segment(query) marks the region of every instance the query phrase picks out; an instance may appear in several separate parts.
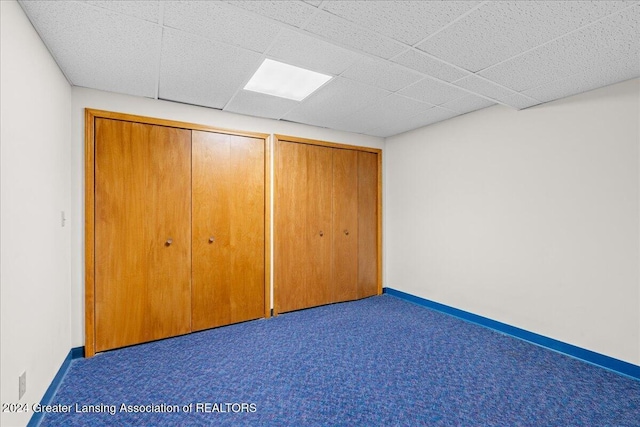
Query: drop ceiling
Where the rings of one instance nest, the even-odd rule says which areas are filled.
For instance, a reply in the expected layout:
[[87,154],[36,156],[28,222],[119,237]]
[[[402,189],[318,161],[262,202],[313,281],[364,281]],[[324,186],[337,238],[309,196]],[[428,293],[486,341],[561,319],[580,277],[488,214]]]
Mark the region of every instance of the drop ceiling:
[[[20,4],[72,85],[203,106],[247,115],[277,119],[383,137],[387,137],[500,103],[518,110],[640,76],[640,1],[99,1],[48,1],[20,0]],[[333,76],[332,80],[303,101],[299,102],[242,90],[265,57]]]

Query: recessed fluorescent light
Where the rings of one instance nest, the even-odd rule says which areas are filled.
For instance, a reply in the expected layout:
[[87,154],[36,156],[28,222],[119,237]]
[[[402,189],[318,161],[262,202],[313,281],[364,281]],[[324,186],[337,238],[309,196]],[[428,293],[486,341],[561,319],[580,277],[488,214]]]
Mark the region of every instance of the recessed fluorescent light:
[[243,89],[247,90],[299,101],[301,101],[331,79],[331,76],[275,61],[266,58],[261,65]]

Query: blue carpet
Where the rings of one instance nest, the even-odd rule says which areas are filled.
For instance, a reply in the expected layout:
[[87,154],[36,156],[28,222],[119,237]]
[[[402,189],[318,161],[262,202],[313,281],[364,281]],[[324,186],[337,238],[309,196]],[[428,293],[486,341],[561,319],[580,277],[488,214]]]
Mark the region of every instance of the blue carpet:
[[[93,358],[74,360],[52,403],[56,405],[70,405],[71,413],[46,413],[41,426],[131,425],[142,426],[186,425],[319,426],[640,426],[640,382],[464,321],[385,295],[352,302],[332,305],[281,315],[272,319],[254,321],[104,353]],[[165,412],[130,412],[122,410],[122,404],[131,405],[130,410],[159,410]],[[77,413],[84,408],[108,411],[99,413]]]

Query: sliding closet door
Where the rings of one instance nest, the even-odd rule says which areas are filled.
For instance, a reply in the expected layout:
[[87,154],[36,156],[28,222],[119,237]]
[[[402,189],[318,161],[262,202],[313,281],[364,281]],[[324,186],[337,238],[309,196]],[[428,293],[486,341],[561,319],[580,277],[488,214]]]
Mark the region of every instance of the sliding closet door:
[[358,152],[358,278],[358,299],[378,294],[378,217],[379,213],[378,192],[378,154],[365,152]]
[[96,118],[95,130],[95,351],[101,351],[187,333],[191,330],[190,284],[191,270],[191,132],[187,130],[108,119]]
[[277,312],[286,312],[333,302],[330,286],[332,271],[332,219],[331,215],[332,195],[332,151],[328,148],[278,140],[276,149],[275,170],[275,200],[276,208],[274,222],[274,293]]
[[358,299],[358,178],[358,152],[353,150],[337,149],[332,149],[333,153],[333,246],[332,263],[333,271],[331,283],[332,302],[338,302]]
[[193,131],[193,226],[192,327],[194,331],[263,317],[265,309],[264,276],[264,243],[265,239],[264,218],[265,211],[264,198],[264,162],[265,156],[263,139],[208,132]]

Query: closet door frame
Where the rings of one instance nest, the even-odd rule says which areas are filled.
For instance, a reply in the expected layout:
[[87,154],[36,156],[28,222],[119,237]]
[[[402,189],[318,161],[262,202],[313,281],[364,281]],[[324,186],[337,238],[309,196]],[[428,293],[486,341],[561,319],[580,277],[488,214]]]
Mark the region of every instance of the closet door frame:
[[[273,158],[277,159],[277,149],[279,141],[326,147],[359,151],[376,154],[377,156],[377,235],[376,252],[377,274],[377,294],[382,295],[382,150],[376,148],[338,143],[311,139],[279,134],[274,134],[274,149]],[[277,304],[277,283],[273,283],[274,302],[273,315],[278,315]],[[274,213],[277,208],[274,200]]]
[[98,118],[124,121],[190,130],[195,130],[256,138],[264,140],[264,187],[265,191],[264,198],[264,299],[265,297],[264,317],[268,319],[271,315],[271,226],[271,139],[270,134],[232,130],[197,124],[109,111],[85,108],[85,191],[85,203],[84,207],[85,215],[84,231],[85,269],[85,342],[84,347],[85,357],[91,357],[95,355],[95,239],[95,123]]

